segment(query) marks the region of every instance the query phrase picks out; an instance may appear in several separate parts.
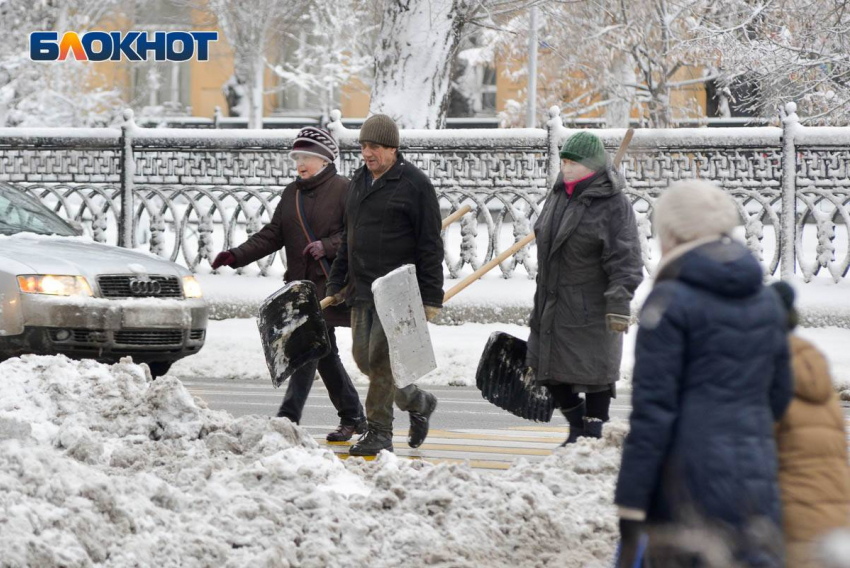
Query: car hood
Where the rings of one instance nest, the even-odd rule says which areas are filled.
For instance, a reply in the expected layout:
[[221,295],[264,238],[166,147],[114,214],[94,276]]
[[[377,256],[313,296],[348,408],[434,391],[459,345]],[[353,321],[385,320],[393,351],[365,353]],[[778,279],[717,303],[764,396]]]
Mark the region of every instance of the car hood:
[[191,274],[188,270],[167,260],[145,253],[97,243],[85,238],[46,236],[30,234],[21,234],[10,237],[0,237],[0,259],[6,257],[28,266],[34,274],[82,275],[92,279],[100,274],[151,274],[181,276]]

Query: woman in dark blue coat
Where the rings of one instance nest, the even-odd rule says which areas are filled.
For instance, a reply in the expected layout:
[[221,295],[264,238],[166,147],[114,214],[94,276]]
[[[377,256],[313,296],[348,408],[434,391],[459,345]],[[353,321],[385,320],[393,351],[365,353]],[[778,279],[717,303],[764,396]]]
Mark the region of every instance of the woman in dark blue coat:
[[[655,223],[662,245],[662,258],[653,290],[642,309],[636,347],[631,428],[625,442],[615,501],[619,508],[624,551],[620,566],[627,566],[638,535],[644,531],[650,536],[649,553],[662,566],[701,566],[707,543],[720,543],[741,566],[781,567],[781,515],[773,425],[791,401],[792,384],[784,316],[777,296],[764,286],[761,266],[745,246],[727,237],[739,220],[733,200],[711,184],[691,180],[668,189],[655,206]],[[681,528],[698,528],[696,540],[685,538]]]

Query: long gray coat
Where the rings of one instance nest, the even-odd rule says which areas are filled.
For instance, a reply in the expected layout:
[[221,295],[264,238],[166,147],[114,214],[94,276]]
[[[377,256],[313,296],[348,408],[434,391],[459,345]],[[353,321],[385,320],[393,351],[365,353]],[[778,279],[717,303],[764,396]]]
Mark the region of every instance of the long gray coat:
[[538,266],[537,287],[530,322],[527,365],[535,369],[537,381],[543,384],[605,385],[618,381],[622,350],[622,334],[608,331],[605,318],[606,314],[630,315],[630,304],[634,291],[643,279],[642,262],[635,215],[630,201],[622,191],[624,181],[615,171],[609,169],[577,185],[571,198],[567,196],[562,178],[558,177],[536,223]]

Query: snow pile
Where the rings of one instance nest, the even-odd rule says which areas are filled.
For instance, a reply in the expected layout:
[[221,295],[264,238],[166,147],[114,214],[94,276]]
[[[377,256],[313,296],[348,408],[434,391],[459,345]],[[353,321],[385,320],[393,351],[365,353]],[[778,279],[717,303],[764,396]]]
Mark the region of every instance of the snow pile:
[[617,527],[611,499],[626,426],[612,423],[603,442],[585,441],[535,464],[522,462],[504,474],[472,471],[469,467],[402,460],[388,454],[375,461],[339,460],[286,420],[250,416],[239,419],[206,408],[175,379],[150,380],[143,367],[124,362],[111,366],[56,357],[29,356],[0,363],[0,539],[4,544],[4,563],[13,566],[271,566],[422,566],[543,565],[606,566],[611,560]]

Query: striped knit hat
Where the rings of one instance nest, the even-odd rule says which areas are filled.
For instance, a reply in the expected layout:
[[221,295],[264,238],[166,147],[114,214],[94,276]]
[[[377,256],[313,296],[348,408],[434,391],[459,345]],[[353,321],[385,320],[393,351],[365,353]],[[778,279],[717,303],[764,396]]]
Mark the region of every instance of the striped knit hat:
[[297,154],[305,154],[319,157],[329,162],[334,162],[339,155],[339,150],[337,145],[331,134],[325,130],[317,127],[308,126],[300,130],[293,144],[292,150],[289,155],[294,159]]

